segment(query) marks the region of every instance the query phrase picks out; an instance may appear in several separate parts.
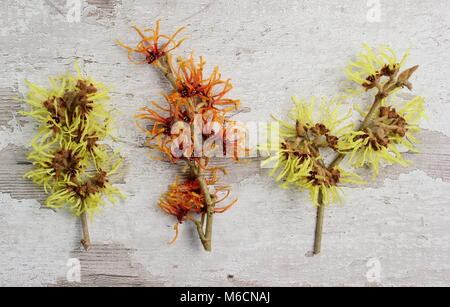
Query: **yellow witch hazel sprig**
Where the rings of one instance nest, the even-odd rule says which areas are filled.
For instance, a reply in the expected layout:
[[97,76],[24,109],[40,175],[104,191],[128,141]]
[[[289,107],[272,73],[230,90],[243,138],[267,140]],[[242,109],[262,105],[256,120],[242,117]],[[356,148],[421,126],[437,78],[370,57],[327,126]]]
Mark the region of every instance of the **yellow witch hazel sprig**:
[[[403,88],[412,89],[411,77],[419,66],[404,69],[409,53],[399,58],[391,48],[384,46],[380,47],[378,52],[363,44],[363,50],[356,61],[350,63],[345,70],[350,80],[358,84],[359,88],[347,90],[348,97],[369,91],[374,94],[373,103],[367,111],[363,111],[359,106],[355,106],[363,118],[358,126],[345,124],[352,114],[350,113],[341,117],[341,102],[323,100],[318,108],[315,104],[315,98],[308,102],[295,100],[295,107],[289,114],[295,125],[279,120],[269,125],[270,138],[267,144],[261,147],[271,155],[263,164],[274,164],[270,174],[286,188],[294,187],[310,191],[310,197],[317,209],[314,254],[320,254],[325,206],[339,201],[339,183],[364,183],[358,176],[338,166],[346,157],[354,167],[370,166],[376,176],[380,171],[380,162],[385,162],[406,165],[411,162],[404,158],[401,152],[405,150],[416,151],[415,144],[417,140],[413,135],[420,131],[417,124],[425,115],[423,97],[416,97],[407,101],[399,101],[395,94]],[[324,150],[336,152],[334,159],[328,164],[324,162],[323,154]]]
[[45,205],[52,208],[68,208],[76,216],[80,216],[82,221],[84,235],[82,243],[87,251],[90,246],[90,242],[87,221],[87,214],[92,218],[95,212],[100,211],[100,206],[105,205],[104,198],[112,203],[116,202],[117,198],[124,198],[121,192],[110,184],[111,176],[121,167],[122,161],[117,152],[112,154],[106,145],[100,142],[107,137],[112,138],[113,112],[109,110],[105,102],[110,99],[108,95],[110,88],[94,81],[89,77],[84,77],[79,68],[75,62],[77,76],[65,74],[54,79],[49,77],[52,88],[48,90],[35,84],[25,81],[30,89],[24,101],[30,105],[31,109],[20,113],[32,117],[39,123],[38,133],[31,141],[32,150],[28,157],[36,168],[25,174],[26,178],[43,187],[48,196]]
[[315,205],[319,206],[319,191],[325,205],[335,202],[340,202],[340,191],[337,186],[341,182],[351,182],[358,183],[362,182],[357,175],[337,167],[326,167],[320,150],[327,150],[336,151],[339,137],[348,131],[353,126],[345,123],[351,117],[351,109],[346,116],[340,117],[340,112],[343,108],[342,102],[336,99],[321,99],[316,109],[316,98],[314,97],[309,101],[292,98],[295,106],[289,113],[292,124],[279,119],[269,127],[270,138],[267,144],[263,145],[260,149],[265,151],[271,156],[261,164],[264,165],[274,163],[270,176],[274,176],[277,182],[282,181],[280,186],[287,189],[293,188],[310,191],[310,198]]

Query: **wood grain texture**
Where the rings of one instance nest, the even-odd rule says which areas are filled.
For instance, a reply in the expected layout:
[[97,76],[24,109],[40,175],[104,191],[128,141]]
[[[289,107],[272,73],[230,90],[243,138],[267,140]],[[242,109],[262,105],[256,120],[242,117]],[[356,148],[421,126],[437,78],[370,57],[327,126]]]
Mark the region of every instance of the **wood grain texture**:
[[[445,71],[450,70],[450,35],[445,21],[450,18],[447,0],[403,0],[392,2],[380,0],[380,22],[369,22],[367,15],[374,5],[361,1],[326,1],[248,0],[244,1],[118,0],[86,0],[81,2],[80,22],[70,22],[66,15],[72,10],[66,0],[41,0],[30,2],[8,1],[3,8],[0,23],[0,209],[0,285],[77,286],[450,286],[450,125],[448,119],[450,112],[448,81]],[[369,181],[365,186],[346,185],[344,205],[327,208],[322,254],[311,258],[315,213],[305,193],[280,189],[267,176],[268,170],[260,168],[260,157],[244,167],[222,159],[214,163],[230,170],[221,182],[230,185],[239,202],[229,211],[215,218],[213,253],[204,253],[192,225],[183,222],[179,240],[169,247],[175,221],[162,213],[155,205],[160,195],[177,176],[184,176],[181,168],[149,159],[143,144],[145,136],[135,127],[132,116],[151,100],[160,100],[158,93],[170,87],[151,67],[131,65],[126,58],[126,53],[114,43],[115,38],[131,44],[137,39],[129,25],[151,26],[158,17],[162,19],[163,31],[169,33],[186,24],[185,34],[191,38],[175,53],[182,56],[195,49],[195,55],[203,55],[210,66],[219,65],[224,76],[234,78],[232,96],[241,99],[244,110],[232,117],[245,123],[268,120],[271,113],[281,117],[291,106],[289,96],[333,96],[349,86],[342,71],[348,61],[354,59],[362,41],[372,45],[388,44],[401,53],[411,46],[410,65],[419,64],[420,68],[414,78],[414,92],[402,94],[405,99],[419,94],[427,99],[428,120],[421,123],[419,153],[404,153],[413,162],[409,167],[387,166],[374,181],[366,170],[357,171]],[[79,243],[82,225],[67,212],[44,209],[42,205],[46,197],[42,190],[22,177],[32,166],[26,157],[36,124],[16,113],[25,106],[12,98],[26,94],[25,79],[48,86],[47,77],[72,72],[75,59],[83,70],[102,82],[116,86],[111,93],[111,105],[121,112],[117,125],[118,145],[128,166],[117,184],[127,197],[127,201],[104,209],[94,220],[90,227],[94,248],[89,252],[82,252]],[[71,257],[79,259],[81,266],[81,282],[77,283],[67,281],[68,261]],[[380,278],[375,280],[367,276],[374,268],[374,263],[380,267]],[[368,104],[371,97],[363,95],[348,103]]]
[[58,283],[48,286],[95,287],[109,287],[113,286],[117,287],[126,286],[138,287],[161,286],[166,285],[156,277],[149,274],[141,264],[132,263],[131,254],[135,251],[117,244],[93,244],[88,254],[82,249],[74,250],[71,254],[72,258],[79,260],[81,265],[81,282],[69,282],[65,279],[61,279]]

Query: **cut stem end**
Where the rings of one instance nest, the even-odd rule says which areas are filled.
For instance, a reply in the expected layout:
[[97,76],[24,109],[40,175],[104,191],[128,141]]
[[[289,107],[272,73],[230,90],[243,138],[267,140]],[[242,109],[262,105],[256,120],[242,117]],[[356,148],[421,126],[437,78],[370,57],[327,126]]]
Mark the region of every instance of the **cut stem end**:
[[85,251],[89,251],[91,246],[88,225],[87,217],[86,213],[83,213],[80,218],[81,218],[83,235],[83,239],[81,240],[81,244],[82,244],[85,250]]

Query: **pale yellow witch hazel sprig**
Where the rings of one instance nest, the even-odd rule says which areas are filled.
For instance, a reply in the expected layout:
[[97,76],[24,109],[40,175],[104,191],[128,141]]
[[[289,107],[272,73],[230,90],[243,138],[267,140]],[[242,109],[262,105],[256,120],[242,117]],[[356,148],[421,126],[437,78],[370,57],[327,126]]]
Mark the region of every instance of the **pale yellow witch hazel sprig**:
[[[340,163],[347,157],[351,164],[356,167],[368,166],[374,171],[374,175],[379,174],[381,161],[406,165],[411,161],[406,160],[401,153],[404,149],[414,151],[417,140],[413,135],[420,131],[417,124],[424,116],[424,98],[417,97],[405,102],[399,102],[394,95],[403,88],[412,89],[411,77],[419,66],[415,66],[402,70],[406,63],[409,51],[400,59],[391,48],[382,45],[377,52],[363,44],[363,50],[356,61],[350,63],[346,70],[349,79],[357,84],[361,88],[347,90],[348,97],[357,95],[363,92],[375,93],[373,103],[367,111],[362,111],[360,107],[355,107],[364,118],[358,126],[345,125],[350,115],[340,118],[340,103],[321,104],[318,118],[312,116],[315,108],[313,99],[310,103],[295,101],[296,107],[290,114],[296,125],[280,121],[271,124],[269,130],[274,130],[278,133],[269,132],[274,136],[263,148],[272,153],[265,163],[275,163],[271,173],[277,181],[282,181],[282,187],[296,187],[309,190],[312,200],[317,207],[317,215],[314,248],[314,254],[320,254],[324,214],[325,207],[331,203],[339,200],[338,184],[346,182],[362,183],[358,176],[339,167]],[[322,154],[323,149],[334,150],[337,154],[330,164],[325,164]]]
[[27,98],[22,100],[31,105],[31,110],[20,112],[36,119],[39,124],[38,133],[31,141],[32,151],[28,156],[36,168],[24,175],[35,183],[44,187],[45,192],[49,195],[45,203],[50,208],[68,208],[76,216],[81,216],[83,228],[83,245],[87,251],[90,246],[90,242],[87,221],[87,214],[92,218],[95,212],[100,211],[99,207],[105,205],[104,198],[108,199],[111,203],[115,203],[117,198],[124,198],[121,192],[109,183],[112,174],[116,173],[123,162],[117,153],[111,154],[107,147],[99,141],[107,137],[112,137],[113,112],[109,110],[105,102],[109,100],[108,93],[110,89],[99,83],[94,82],[90,77],[84,77],[76,63],[77,76],[66,74],[54,79],[50,78],[52,89],[48,90],[26,81],[30,90],[27,94]]

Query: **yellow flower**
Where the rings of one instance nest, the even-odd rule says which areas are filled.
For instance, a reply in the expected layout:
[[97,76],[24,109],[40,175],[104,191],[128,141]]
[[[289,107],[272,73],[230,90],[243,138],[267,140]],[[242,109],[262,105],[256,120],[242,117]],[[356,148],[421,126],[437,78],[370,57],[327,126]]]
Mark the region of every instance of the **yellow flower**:
[[125,196],[115,187],[109,183],[111,176],[118,171],[122,164],[122,159],[117,157],[117,153],[110,156],[107,161],[102,161],[101,168],[97,169],[94,174],[79,174],[70,181],[66,182],[60,181],[56,182],[53,188],[52,193],[45,202],[46,206],[52,208],[67,208],[72,211],[74,216],[79,216],[86,212],[92,218],[95,212],[101,212],[100,207],[106,205],[106,201],[102,200],[106,197],[112,204],[116,203],[116,198],[119,197],[125,200]]
[[[111,115],[105,107],[104,101],[109,100],[108,94],[111,88],[106,88],[103,84],[95,82],[89,77],[83,77],[77,63],[74,64],[77,71],[77,76],[65,74],[54,79],[49,77],[52,88],[47,90],[40,86],[25,80],[30,90],[27,94],[27,99],[20,99],[31,106],[31,111],[21,111],[21,114],[35,118],[41,125],[38,133],[32,142],[33,147],[51,146],[58,142],[62,142],[64,137],[71,137],[78,133],[83,133],[83,136],[96,134],[96,137],[101,138],[109,133],[109,125],[111,121]],[[85,116],[89,113],[90,116]]]
[[[339,183],[349,183],[364,184],[365,182],[356,174],[346,171],[339,167],[334,167],[326,170],[327,176],[321,175],[314,173],[307,177],[303,178],[304,181],[299,185],[301,189],[309,190],[310,199],[316,207],[322,205],[328,206],[332,203],[342,203],[342,190],[336,185]],[[319,194],[322,194],[322,203],[319,199]]]
[[[382,46],[379,49],[379,53],[377,53],[364,43],[363,45],[364,51],[360,52],[358,60],[354,62],[350,62],[348,66],[345,70],[349,79],[361,85],[366,90],[379,86],[383,86],[385,83],[389,82],[391,77],[395,77],[398,73],[400,68],[405,64],[409,54],[409,49],[400,60],[395,53],[390,47]],[[362,92],[365,90],[356,91],[346,90],[354,95]],[[381,80],[382,77],[388,77],[388,80]]]
[[318,99],[313,96],[309,102],[304,99],[299,99],[293,96],[292,100],[295,106],[289,113],[289,117],[293,120],[293,125],[273,117],[280,123],[282,129],[280,131],[282,137],[296,137],[298,127],[297,122],[306,129],[312,129],[317,125],[323,125],[330,131],[326,132],[330,135],[339,135],[351,126],[350,124],[345,126],[341,125],[351,116],[351,109],[345,117],[339,117],[342,110],[342,102],[337,99],[330,99],[324,98],[320,99],[318,109],[316,104]]
[[417,125],[418,121],[425,117],[424,100],[422,97],[416,97],[406,102],[396,103],[394,95],[388,106],[387,99],[382,100],[381,105],[371,118],[368,128],[363,131],[353,131],[348,133],[339,139],[338,146],[340,152],[350,154],[349,160],[358,168],[368,164],[374,171],[374,177],[379,173],[379,166],[381,161],[385,161],[391,163],[397,163],[404,166],[408,165],[410,161],[406,160],[400,152],[402,146],[411,151],[418,151],[413,145],[419,141],[413,135],[421,130]]
[[322,99],[317,113],[315,107],[316,98],[312,98],[310,102],[305,104],[305,100],[292,99],[296,107],[288,113],[294,124],[279,120],[269,125],[268,130],[270,136],[268,142],[259,148],[270,156],[261,165],[274,164],[269,176],[274,176],[277,182],[282,181],[281,187],[289,189],[293,187],[302,190],[309,190],[313,204],[318,205],[319,191],[322,191],[323,202],[326,206],[332,200],[337,200],[339,195],[337,185],[341,182],[360,182],[356,175],[336,167],[328,169],[324,164],[320,150],[326,148],[337,150],[338,141],[340,136],[348,132],[351,125],[346,125],[345,121],[351,116],[351,111],[345,117],[338,117],[343,104],[335,99],[330,100]]
[[30,153],[26,159],[33,160],[33,165],[37,168],[25,174],[25,177],[31,179],[35,183],[44,187],[46,194],[50,191],[53,184],[58,181],[65,182],[69,182],[86,169],[89,164],[88,157],[80,153],[81,145],[74,142],[65,143],[63,142],[62,146],[55,149],[50,153],[45,150],[38,148]]

